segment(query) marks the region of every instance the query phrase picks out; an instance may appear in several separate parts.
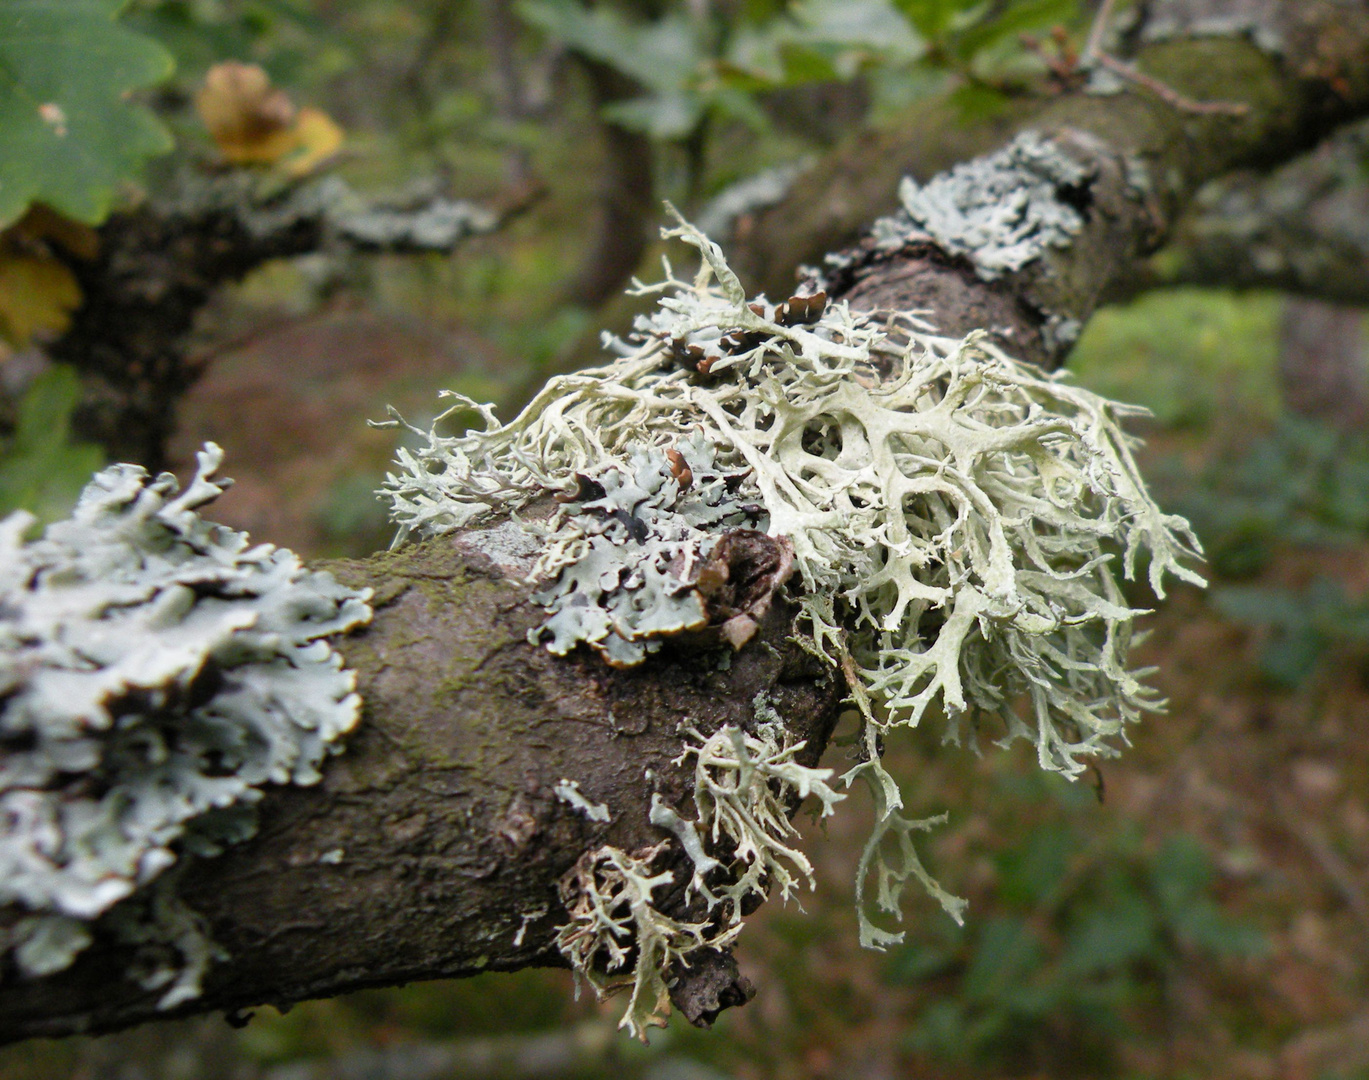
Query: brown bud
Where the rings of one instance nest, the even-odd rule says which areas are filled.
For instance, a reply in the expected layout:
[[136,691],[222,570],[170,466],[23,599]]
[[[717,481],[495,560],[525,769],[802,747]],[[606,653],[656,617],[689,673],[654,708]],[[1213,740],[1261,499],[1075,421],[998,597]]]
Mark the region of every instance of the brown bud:
[[666,456],[672,477],[677,481],[681,491],[687,490],[691,487],[693,479],[692,472],[685,458],[678,450],[670,449],[666,451]]

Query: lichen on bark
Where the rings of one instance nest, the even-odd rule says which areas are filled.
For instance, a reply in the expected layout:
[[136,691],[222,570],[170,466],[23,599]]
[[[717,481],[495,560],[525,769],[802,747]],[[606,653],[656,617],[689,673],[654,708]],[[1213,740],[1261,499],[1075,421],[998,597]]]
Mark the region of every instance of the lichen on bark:
[[[703,265],[693,282],[674,277],[638,292],[662,294],[656,312],[641,318],[619,361],[554,381],[518,417],[502,426],[487,407],[462,399],[459,408],[480,410],[485,428],[459,435],[420,431],[427,444],[402,456],[385,489],[403,530],[437,535],[558,492],[568,506],[541,528],[547,549],[531,573],[551,614],[543,627],[556,651],[603,637],[598,626],[624,616],[613,599],[632,589],[637,549],[585,544],[593,512],[618,515],[624,538],[646,539],[660,528],[657,493],[672,483],[661,465],[673,452],[680,470],[703,463],[755,526],[792,550],[800,607],[815,651],[844,673],[864,717],[864,760],[844,778],[869,782],[880,808],[880,826],[860,870],[879,875],[881,902],[896,892],[890,881],[920,877],[950,911],[957,907],[912,857],[891,857],[879,837],[894,832],[904,848],[917,824],[898,817],[902,797],[880,760],[882,736],[893,727],[914,725],[936,704],[948,716],[950,738],[999,723],[1002,743],[1023,737],[1036,746],[1041,767],[1076,777],[1086,756],[1113,754],[1128,725],[1161,704],[1127,667],[1132,625],[1140,611],[1126,604],[1115,575],[1134,576],[1144,557],[1157,596],[1169,575],[1196,583],[1197,542],[1183,519],[1163,514],[1147,494],[1119,421],[1136,413],[1015,360],[976,334],[949,339],[903,312],[856,313],[820,294],[796,295],[779,304],[747,295],[718,247],[683,221],[667,233],[699,250]],[[681,534],[682,547],[661,564],[676,576],[661,589],[689,592],[683,565],[706,556],[712,537]],[[580,615],[569,637],[551,631],[571,604],[605,612],[597,622]],[[631,633],[679,633],[646,607]],[[874,946],[893,939],[862,912],[862,939]],[[726,515],[715,511],[700,531],[717,528]]]

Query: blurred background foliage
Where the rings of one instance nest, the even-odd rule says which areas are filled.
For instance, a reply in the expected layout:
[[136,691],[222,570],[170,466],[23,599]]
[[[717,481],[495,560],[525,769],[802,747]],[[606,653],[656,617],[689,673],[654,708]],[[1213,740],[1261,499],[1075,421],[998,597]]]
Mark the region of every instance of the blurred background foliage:
[[[529,972],[374,992],[258,1014],[238,1030],[216,1019],[156,1026],[104,1039],[29,1044],[0,1052],[0,1078],[203,1078],[641,1077],[650,1080],[810,1078],[1167,1077],[1333,1080],[1369,1077],[1369,739],[1369,441],[1363,432],[1289,409],[1279,296],[1184,289],[1152,292],[1096,316],[1069,362],[1072,377],[1101,392],[1149,406],[1142,463],[1167,506],[1192,518],[1210,555],[1211,591],[1182,590],[1158,611],[1142,653],[1171,708],[1135,733],[1136,747],[1074,786],[1040,774],[1023,754],[946,749],[929,730],[892,750],[921,811],[952,813],[930,850],[942,880],[972,901],[964,929],[924,904],[904,945],[882,956],[857,949],[849,886],[863,824],[857,811],[807,838],[823,883],[799,911],[768,905],[751,921],[740,954],[760,996],[704,1033],[674,1023],[645,1050],[612,1035],[613,1008],[575,1000],[564,972]],[[212,162],[218,154],[193,105],[208,70],[227,59],[259,64],[297,102],[325,110],[347,137],[333,168],[361,191],[403,198],[443,192],[492,204],[520,185],[540,190],[524,212],[446,256],[313,255],[268,264],[217,297],[197,322],[191,349],[205,373],[183,402],[172,458],[183,466],[203,438],[220,440],[241,483],[221,502],[223,520],[312,555],[363,554],[389,540],[374,490],[393,451],[392,436],[364,428],[390,402],[423,423],[441,386],[512,407],[611,317],[611,296],[645,256],[662,197],[697,215],[721,213],[733,184],[803,163],[848,135],[947,93],[965,116],[984,115],[1048,77],[1043,55],[1078,45],[1090,12],[1080,0],[620,0],[132,0],[121,23],[175,56],[175,74],[135,97],[175,138],[174,154],[122,176],[118,199],[132,206],[181,162]],[[71,371],[43,360],[43,345],[65,328],[60,284],[39,289],[52,314],[45,325],[5,334],[0,389],[10,403],[0,453],[0,506],[60,517],[102,455],[69,422],[81,391]],[[15,264],[53,240],[29,219],[0,234],[0,317]],[[646,222],[640,245],[623,266],[593,267],[608,223]]]

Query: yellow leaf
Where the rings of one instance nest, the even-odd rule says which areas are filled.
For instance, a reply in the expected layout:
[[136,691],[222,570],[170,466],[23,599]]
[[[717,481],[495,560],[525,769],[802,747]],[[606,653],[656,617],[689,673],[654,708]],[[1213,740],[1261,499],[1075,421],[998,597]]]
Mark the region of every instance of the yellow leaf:
[[94,260],[99,250],[99,235],[95,229],[66,217],[42,204],[33,204],[23,218],[11,227],[7,236],[18,245],[30,245],[37,243],[45,246],[56,245],[77,258],[86,261]]
[[323,111],[309,107],[297,110],[283,90],[271,86],[268,74],[258,66],[226,61],[211,68],[197,97],[198,112],[226,161],[235,165],[276,165],[291,177],[306,176],[338,152],[344,137],[342,129]]
[[54,337],[64,332],[69,325],[71,313],[81,304],[82,295],[75,277],[65,265],[53,258],[36,255],[0,252],[0,338],[16,349],[23,348],[37,336]]
[[305,107],[300,110],[294,127],[297,143],[295,152],[282,162],[290,176],[300,177],[312,172],[338,152],[344,142],[344,133],[341,127],[324,112],[315,108]]
[[195,101],[200,117],[226,160],[234,164],[273,164],[291,151],[296,143],[293,129],[296,117],[295,108],[283,90],[272,88],[268,74],[259,66],[230,61],[212,66]]

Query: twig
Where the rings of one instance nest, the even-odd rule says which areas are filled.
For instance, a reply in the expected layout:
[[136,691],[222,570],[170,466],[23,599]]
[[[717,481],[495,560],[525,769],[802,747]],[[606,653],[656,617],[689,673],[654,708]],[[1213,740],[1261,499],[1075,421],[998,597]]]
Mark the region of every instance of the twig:
[[1187,97],[1165,83],[1143,72],[1134,66],[1104,52],[1099,52],[1094,58],[1097,63],[1125,79],[1151,91],[1163,101],[1179,111],[1203,115],[1218,115],[1243,116],[1249,113],[1250,107],[1247,103],[1218,101],[1210,102],[1201,102]]
[[1115,6],[1115,0],[1103,0],[1095,17],[1085,46],[1081,58],[1081,62],[1086,65],[1099,56],[1102,52],[1102,45],[1107,26]]

